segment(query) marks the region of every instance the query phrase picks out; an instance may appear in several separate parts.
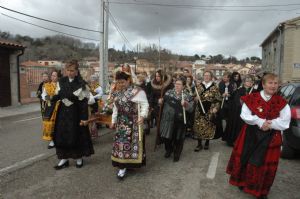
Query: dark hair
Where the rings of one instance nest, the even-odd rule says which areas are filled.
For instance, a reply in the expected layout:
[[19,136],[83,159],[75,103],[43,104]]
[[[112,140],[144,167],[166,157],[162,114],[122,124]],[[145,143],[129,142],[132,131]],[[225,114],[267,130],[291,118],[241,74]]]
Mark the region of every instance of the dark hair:
[[76,68],[74,69],[78,71],[77,77],[76,75],[75,79],[77,82],[78,80],[78,84],[79,82],[81,88],[84,90],[86,89],[87,82],[83,79],[80,73],[78,60],[70,60],[72,61],[68,61],[65,66],[67,68],[72,67]]
[[51,71],[50,75],[52,75],[53,72],[56,72],[57,74],[58,79],[62,77],[61,71],[56,69],[55,69]]
[[130,75],[122,71],[117,71],[115,77],[116,80],[128,80],[130,77]]
[[[236,72],[233,72],[231,75],[230,80],[232,83],[236,83],[237,85],[237,87],[239,87],[242,81],[240,73]],[[239,79],[237,80],[235,80],[235,76],[238,75]]]
[[73,67],[77,70],[79,70],[79,64],[77,60],[70,60],[72,61],[68,61],[65,66],[66,68]]
[[184,87],[186,84],[186,77],[182,75],[181,75],[178,77],[177,78],[175,82],[177,81],[181,81],[183,84]]

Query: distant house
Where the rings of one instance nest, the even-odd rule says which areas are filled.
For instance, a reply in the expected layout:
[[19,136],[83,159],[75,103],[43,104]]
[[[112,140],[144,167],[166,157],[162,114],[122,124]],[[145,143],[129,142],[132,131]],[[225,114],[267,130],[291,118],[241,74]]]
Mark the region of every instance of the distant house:
[[193,62],[189,61],[177,61],[176,65],[177,71],[181,71],[181,72],[185,69],[187,69],[191,74],[192,72],[193,66]]
[[23,54],[26,47],[22,45],[17,43],[4,40],[0,40],[0,92],[1,90],[0,99],[0,107],[13,106],[18,105],[20,101],[19,72],[19,57]]
[[55,60],[39,60],[38,63],[45,66],[54,67],[58,69],[62,69],[64,66],[63,62]]
[[204,73],[205,68],[207,65],[205,60],[196,60],[192,65],[192,73],[195,74],[196,74],[201,77],[203,76],[203,71]]
[[97,57],[88,57],[84,58],[81,62],[80,60],[82,66],[85,67],[89,67],[94,64],[97,63],[98,63],[98,67],[99,65],[99,58]]
[[26,61],[21,63],[20,64],[20,98],[21,103],[27,103],[35,101],[37,101],[36,92],[38,88],[38,86],[42,81],[42,72],[46,72],[50,73],[51,70],[55,69],[55,67],[46,66],[42,64],[37,61]]
[[155,64],[154,64],[150,62],[146,59],[138,59],[136,60],[137,72],[146,72],[148,74],[152,74],[154,73],[156,69]]
[[278,74],[282,82],[291,81],[300,81],[300,21],[300,17],[296,17],[298,18],[291,19],[278,24],[275,28],[267,37],[261,44],[262,50],[262,67],[263,71],[272,72]]
[[207,67],[203,70],[202,75],[203,73],[203,72],[208,70],[212,72],[217,79],[218,79],[223,76],[223,74],[228,70],[224,65],[218,64],[214,64],[216,65],[210,64],[212,65],[207,65]]

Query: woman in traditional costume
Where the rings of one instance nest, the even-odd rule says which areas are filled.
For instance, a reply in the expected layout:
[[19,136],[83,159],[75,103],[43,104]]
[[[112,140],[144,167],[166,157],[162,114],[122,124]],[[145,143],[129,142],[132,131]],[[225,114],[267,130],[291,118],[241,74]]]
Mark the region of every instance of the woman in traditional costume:
[[44,89],[45,82],[46,84],[49,80],[49,76],[48,72],[43,72],[42,75],[42,82],[39,84],[38,89],[36,93],[36,94],[40,101],[40,105],[42,118],[43,118],[45,110],[45,102],[42,98],[42,94]]
[[242,81],[240,73],[236,72],[234,72],[231,74],[230,81],[232,84],[233,82],[234,91],[241,87]]
[[45,109],[43,117],[43,140],[49,141],[48,148],[49,149],[54,148],[53,135],[54,127],[55,125],[56,115],[59,103],[57,102],[51,102],[53,96],[57,94],[58,90],[57,91],[58,80],[60,75],[58,71],[55,70],[51,72],[51,80],[50,82],[46,82],[43,87],[43,91],[41,95],[42,99],[43,100],[45,105]]
[[[223,131],[225,131],[227,122],[229,116],[230,110],[230,108],[232,104],[233,94],[235,90],[235,86],[236,86],[230,79],[231,74],[229,72],[225,72],[223,75],[222,80],[219,84],[219,92],[221,93],[222,97],[222,101],[220,111],[220,113],[222,121],[222,125]],[[227,135],[224,133],[223,132],[222,139],[222,140],[226,140],[227,139]]]
[[138,168],[146,164],[145,141],[145,137],[143,133],[143,129],[142,125],[144,121],[148,114],[148,109],[149,107],[146,95],[144,91],[138,87],[132,86],[130,80],[130,74],[120,71],[118,71],[115,77],[116,83],[119,88],[117,92],[114,96],[114,103],[111,128],[116,128],[111,158],[112,160],[112,165],[119,168],[117,175],[118,179],[123,179],[125,176],[128,168]]
[[76,168],[81,168],[83,165],[83,156],[89,156],[95,153],[94,151],[88,127],[87,128],[88,112],[88,101],[90,94],[87,84],[81,77],[78,69],[79,65],[77,61],[74,60],[66,64],[66,70],[67,76],[60,79],[58,86],[58,94],[52,98],[55,100],[60,100],[60,105],[57,114],[54,133],[54,141],[56,148],[56,152],[59,162],[54,168],[57,170],[62,169],[69,166],[69,158],[76,159]]
[[[193,131],[194,117],[195,113],[193,109],[191,112],[187,112],[187,121],[186,128],[187,126],[186,132],[186,136],[189,137],[193,137]],[[193,76],[191,74],[187,74],[186,77],[186,86],[185,88],[187,92],[188,92],[190,96],[194,96],[195,90],[195,85],[193,83]]]
[[175,82],[175,88],[169,90],[165,93],[164,97],[159,100],[159,103],[163,105],[163,110],[160,125],[160,134],[163,141],[165,145],[165,158],[168,158],[174,153],[173,161],[175,162],[179,161],[185,139],[187,119],[187,112],[191,112],[193,109],[193,100],[191,95],[184,88],[186,84],[185,77],[179,77]]
[[153,80],[151,82],[151,90],[152,96],[150,104],[151,115],[152,121],[151,120],[152,124],[154,119],[155,121],[155,126],[158,122],[160,110],[160,107],[158,103],[158,101],[167,91],[173,87],[172,83],[172,79],[170,75],[164,75],[162,74],[162,70],[159,70],[155,72],[155,76]]
[[286,101],[280,96],[276,94],[278,87],[278,76],[273,74],[266,74],[262,80],[263,90],[252,94],[241,97],[242,101],[244,102],[241,113],[241,117],[246,123],[242,128],[239,136],[237,139],[227,167],[227,172],[230,176],[229,183],[238,187],[245,192],[250,194],[260,199],[266,199],[274,180],[276,173],[280,156],[280,149],[282,142],[282,138],[281,131],[283,131],[289,127],[291,116],[290,108]]
[[237,138],[244,123],[240,116],[241,112],[242,104],[241,97],[250,94],[256,90],[253,88],[254,82],[254,78],[249,75],[245,77],[243,85],[234,92],[233,100],[230,109],[230,114],[227,121],[225,132],[226,136],[226,140],[225,140],[229,146],[233,146],[235,142],[236,138]]
[[194,151],[198,152],[203,149],[202,140],[205,140],[204,148],[206,151],[209,147],[209,140],[219,138],[222,134],[222,127],[219,112],[221,101],[221,96],[218,88],[212,80],[213,75],[211,71],[206,71],[203,75],[203,80],[204,80],[198,88],[196,88],[196,95],[195,99],[196,103],[195,114],[195,119],[193,128],[194,132],[194,137],[199,141]]

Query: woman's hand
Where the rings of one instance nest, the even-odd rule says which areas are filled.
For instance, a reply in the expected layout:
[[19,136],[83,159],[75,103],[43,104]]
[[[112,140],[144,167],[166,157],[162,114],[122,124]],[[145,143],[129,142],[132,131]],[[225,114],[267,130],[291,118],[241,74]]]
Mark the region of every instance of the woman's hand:
[[183,107],[187,107],[188,103],[187,101],[183,100],[182,99],[181,104]]
[[210,112],[214,114],[218,112],[218,109],[215,107],[211,109]]
[[80,122],[80,126],[87,126],[88,125],[88,121],[86,120],[81,120]]
[[137,122],[139,126],[140,125],[144,123],[144,118],[142,117],[141,116]]
[[267,131],[271,129],[271,127],[272,121],[270,120],[266,120],[263,124],[261,128],[263,131]]
[[159,98],[158,101],[159,105],[162,105],[163,102],[163,98]]

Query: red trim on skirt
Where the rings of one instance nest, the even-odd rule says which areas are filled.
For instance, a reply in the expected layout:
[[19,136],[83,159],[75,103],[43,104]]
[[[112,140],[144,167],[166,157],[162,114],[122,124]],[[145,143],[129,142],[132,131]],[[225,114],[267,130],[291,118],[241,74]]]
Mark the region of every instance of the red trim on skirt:
[[282,142],[281,133],[278,131],[276,132],[271,141],[267,150],[265,160],[263,165],[258,167],[254,165],[248,163],[246,167],[241,171],[241,164],[240,160],[244,144],[246,132],[247,125],[244,125],[233,149],[227,168],[226,172],[230,175],[229,183],[236,186],[242,186],[244,187],[243,191],[258,197],[262,195],[268,195],[269,192],[274,180],[276,173],[280,156],[280,147]]

